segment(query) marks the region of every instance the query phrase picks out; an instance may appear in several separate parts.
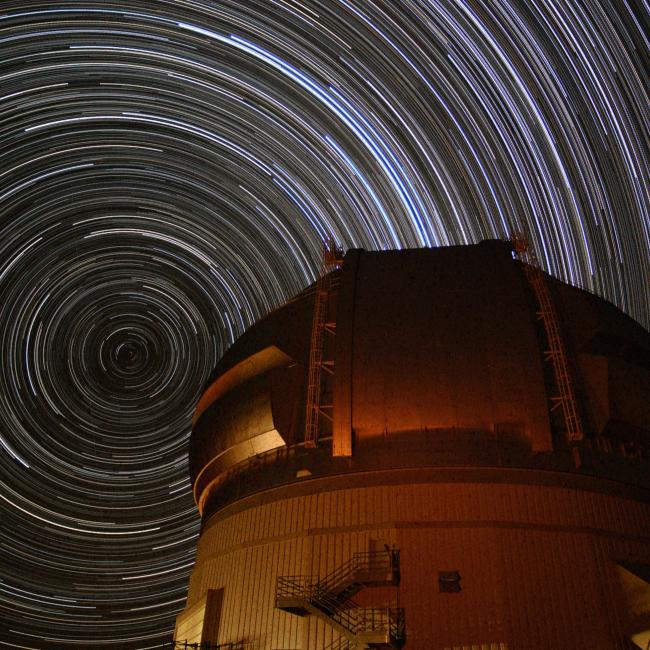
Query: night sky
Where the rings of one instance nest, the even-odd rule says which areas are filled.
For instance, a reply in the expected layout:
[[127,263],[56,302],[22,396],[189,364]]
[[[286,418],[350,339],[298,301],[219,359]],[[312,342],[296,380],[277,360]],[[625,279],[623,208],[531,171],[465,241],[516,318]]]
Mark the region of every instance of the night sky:
[[170,637],[176,615],[183,607],[199,526],[189,486],[187,451],[191,414],[204,381],[224,349],[254,321],[316,278],[323,239],[330,233],[344,248],[386,249],[473,243],[526,226],[542,266],[558,277],[606,297],[644,325],[650,327],[650,230],[647,9],[640,2],[575,0],[422,0],[230,1],[184,0],[64,1],[2,0],[0,4],[0,581],[0,648],[153,648]]

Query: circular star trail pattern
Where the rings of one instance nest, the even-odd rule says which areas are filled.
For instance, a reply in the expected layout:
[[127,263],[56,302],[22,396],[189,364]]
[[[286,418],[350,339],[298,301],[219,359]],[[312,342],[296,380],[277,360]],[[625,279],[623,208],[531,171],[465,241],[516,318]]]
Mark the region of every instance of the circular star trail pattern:
[[0,646],[15,648],[151,648],[170,638],[176,613],[183,607],[199,524],[190,495],[186,452],[192,410],[206,377],[224,350],[249,324],[315,279],[322,242],[330,233],[343,247],[378,249],[471,243],[526,228],[543,267],[563,279],[604,295],[646,326],[650,326],[650,220],[648,214],[648,44],[642,26],[648,18],[642,3],[590,1],[426,0],[225,1],[185,0],[61,1],[5,0],[0,8],[0,330],[2,361],[0,365]]

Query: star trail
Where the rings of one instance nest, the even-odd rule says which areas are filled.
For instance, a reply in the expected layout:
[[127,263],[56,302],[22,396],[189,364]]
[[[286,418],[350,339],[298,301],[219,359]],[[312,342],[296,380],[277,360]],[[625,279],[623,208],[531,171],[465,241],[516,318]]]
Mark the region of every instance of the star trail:
[[191,0],[5,1],[0,4],[0,466],[0,648],[155,648],[171,638],[175,617],[183,606],[200,523],[190,494],[187,453],[191,416],[201,388],[220,355],[250,324],[315,279],[323,240],[330,235],[345,248],[383,249],[473,243],[526,227],[543,267],[564,280],[602,295],[650,328],[650,257],[647,5],[625,1],[426,0],[223,1]]

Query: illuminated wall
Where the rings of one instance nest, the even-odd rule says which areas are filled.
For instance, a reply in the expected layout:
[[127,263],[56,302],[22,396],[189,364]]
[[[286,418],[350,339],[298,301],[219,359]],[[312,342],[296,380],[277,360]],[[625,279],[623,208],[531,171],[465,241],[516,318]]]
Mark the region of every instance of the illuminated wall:
[[401,554],[401,584],[363,589],[353,597],[361,607],[404,607],[406,619],[406,650],[549,650],[628,650],[650,641],[650,335],[618,310],[594,296],[547,278],[574,380],[576,405],[584,426],[584,439],[569,443],[561,411],[552,408],[558,388],[553,367],[545,361],[546,334],[537,317],[536,295],[505,243],[487,242],[477,246],[387,253],[350,252],[328,280],[325,309],[334,326],[329,334],[330,374],[322,400],[333,400],[333,420],[323,419],[317,446],[305,444],[305,412],[315,292],[313,287],[251,328],[221,360],[197,408],[191,450],[192,480],[203,523],[186,610],[179,616],[175,639],[247,644],[258,650],[323,650],[342,637],[330,618],[313,614],[303,617],[276,607],[276,581],[283,576],[325,576],[360,552],[397,548]]

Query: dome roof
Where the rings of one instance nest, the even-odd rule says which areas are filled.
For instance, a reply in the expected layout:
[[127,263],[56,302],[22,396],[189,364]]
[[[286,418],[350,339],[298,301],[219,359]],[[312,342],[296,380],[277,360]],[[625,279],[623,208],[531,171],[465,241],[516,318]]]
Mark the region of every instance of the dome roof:
[[[196,411],[190,458],[196,498],[200,508],[237,473],[248,472],[251,490],[256,486],[251,467],[272,456],[277,481],[295,480],[299,462],[319,472],[342,473],[392,467],[442,466],[517,467],[543,466],[570,471],[609,472],[598,454],[618,450],[625,456],[646,457],[650,435],[650,333],[608,302],[546,276],[574,388],[576,407],[585,432],[583,462],[571,464],[561,410],[551,408],[558,388],[552,365],[544,359],[549,336],[538,316],[537,297],[508,244],[494,240],[471,246],[380,252],[348,251],[341,269],[328,276],[327,323],[322,345],[327,372],[319,389],[321,407],[320,444],[313,450],[304,445],[315,293],[314,285],[251,327],[226,353],[215,369]],[[643,473],[632,468],[625,481],[638,483]],[[294,457],[289,474],[277,469]]]

